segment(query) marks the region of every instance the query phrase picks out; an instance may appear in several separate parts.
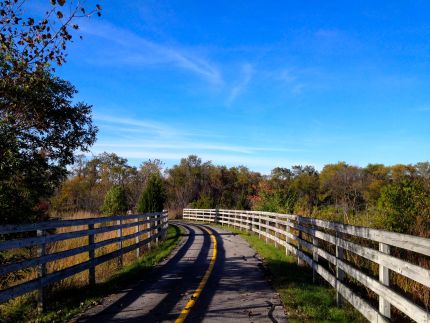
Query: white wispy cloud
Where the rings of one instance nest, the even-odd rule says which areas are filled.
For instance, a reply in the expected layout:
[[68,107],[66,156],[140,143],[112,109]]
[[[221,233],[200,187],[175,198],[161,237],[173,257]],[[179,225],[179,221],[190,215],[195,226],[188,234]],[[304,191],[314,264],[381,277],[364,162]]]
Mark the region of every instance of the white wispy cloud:
[[206,58],[192,50],[169,44],[164,44],[151,41],[126,29],[117,27],[107,23],[92,23],[91,26],[82,23],[81,29],[84,34],[89,35],[103,39],[108,42],[106,46],[114,45],[108,51],[106,47],[99,53],[103,57],[98,57],[94,63],[103,64],[127,64],[135,66],[152,65],[170,65],[190,72],[202,77],[212,83],[220,84],[223,82],[221,74],[217,66]]
[[280,81],[286,86],[293,95],[298,95],[302,93],[305,87],[305,85],[299,76],[300,72],[296,70],[291,68],[287,68],[280,71],[277,78]]
[[121,117],[103,114],[95,114],[94,118],[96,122],[101,123],[104,127],[106,125],[112,129],[115,129],[119,131],[132,132],[138,132],[155,134],[160,136],[177,135],[177,131],[171,127],[167,125],[158,122],[146,120],[142,120],[125,117]]
[[139,141],[139,143],[109,142],[99,142],[96,146],[117,149],[129,149],[133,148],[137,150],[148,149],[148,148],[153,149],[182,150],[180,151],[189,150],[219,151],[232,152],[246,154],[253,154],[257,152],[296,152],[303,151],[303,149],[284,148],[272,147],[261,147],[249,146],[231,145],[209,142],[198,142],[176,141],[173,140],[168,142]]
[[227,99],[227,106],[230,106],[236,99],[238,97],[245,91],[252,78],[254,71],[254,67],[250,64],[245,64],[242,66],[241,73],[241,78],[238,83],[233,86],[230,91],[229,95]]

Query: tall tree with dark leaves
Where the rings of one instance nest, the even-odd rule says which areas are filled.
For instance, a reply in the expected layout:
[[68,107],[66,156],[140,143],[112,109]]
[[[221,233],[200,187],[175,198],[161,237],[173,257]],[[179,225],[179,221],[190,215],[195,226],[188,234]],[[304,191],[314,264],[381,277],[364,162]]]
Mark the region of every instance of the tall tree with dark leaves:
[[100,15],[101,6],[97,6],[93,11],[87,12],[79,2],[70,2],[65,10],[65,1],[51,1],[44,16],[39,21],[26,15],[26,1],[9,0],[0,2],[0,192],[0,223],[13,223],[33,221],[42,218],[46,213],[46,198],[50,196],[58,184],[67,174],[66,167],[74,162],[74,151],[87,151],[96,139],[97,128],[92,124],[91,105],[83,103],[73,103],[74,94],[78,93],[72,84],[53,75],[56,65],[62,65],[66,60],[66,49],[73,36],[73,31],[79,28],[75,21],[78,17],[87,17],[93,14]]

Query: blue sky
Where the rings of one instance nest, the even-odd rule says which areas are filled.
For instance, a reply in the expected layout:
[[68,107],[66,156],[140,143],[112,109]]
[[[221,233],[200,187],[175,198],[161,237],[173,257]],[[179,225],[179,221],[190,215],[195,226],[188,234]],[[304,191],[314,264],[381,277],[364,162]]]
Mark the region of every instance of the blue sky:
[[319,169],[325,164],[340,161],[363,166],[369,163],[412,163],[429,160],[430,149],[430,3],[425,1],[267,1],[220,1],[214,2],[192,1],[102,1],[103,17],[79,21],[84,40],[73,43],[69,48],[68,63],[59,70],[60,75],[74,84],[79,91],[77,98],[93,105],[94,119],[100,130],[97,143],[92,147],[92,153],[115,152],[135,165],[149,158],[160,158],[168,167],[192,153],[214,163],[231,166],[242,165],[266,173],[276,166],[288,167],[297,164],[310,164]]

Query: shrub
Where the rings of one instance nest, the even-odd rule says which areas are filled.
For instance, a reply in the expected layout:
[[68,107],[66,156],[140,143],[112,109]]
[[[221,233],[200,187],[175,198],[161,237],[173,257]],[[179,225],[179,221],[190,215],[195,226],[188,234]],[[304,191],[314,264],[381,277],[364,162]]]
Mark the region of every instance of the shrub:
[[191,203],[191,205],[193,208],[200,209],[211,209],[213,206],[213,201],[206,195],[202,193],[201,193],[198,200],[195,201]]
[[378,204],[379,209],[385,217],[384,221],[386,229],[402,233],[409,233],[413,228],[413,224],[416,220],[418,215],[425,209],[423,201],[427,199],[422,181],[405,179],[398,183],[389,184],[382,189]]

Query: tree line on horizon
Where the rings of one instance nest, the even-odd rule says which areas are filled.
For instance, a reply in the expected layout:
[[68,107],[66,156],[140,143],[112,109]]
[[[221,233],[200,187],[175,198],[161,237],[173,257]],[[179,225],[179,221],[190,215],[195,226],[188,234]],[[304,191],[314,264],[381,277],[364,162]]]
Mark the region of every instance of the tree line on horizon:
[[72,167],[71,174],[60,186],[50,201],[50,214],[57,216],[80,211],[91,212],[97,214],[114,214],[106,210],[106,202],[113,190],[120,190],[122,195],[122,208],[116,213],[137,212],[144,210],[138,207],[144,192],[159,192],[153,196],[161,196],[161,202],[172,216],[179,217],[183,208],[189,207],[200,208],[215,208],[255,210],[295,214],[384,229],[423,236],[430,236],[430,163],[423,162],[412,165],[401,165],[387,166],[380,164],[370,164],[365,167],[352,166],[344,162],[325,165],[320,172],[313,167],[297,165],[290,168],[275,167],[268,176],[252,171],[244,166],[232,167],[218,166],[209,161],[204,162],[194,154],[182,159],[180,163],[164,170],[161,160],[147,160],[138,167],[128,165],[127,160],[112,153],[103,153],[89,160],[82,158]]

